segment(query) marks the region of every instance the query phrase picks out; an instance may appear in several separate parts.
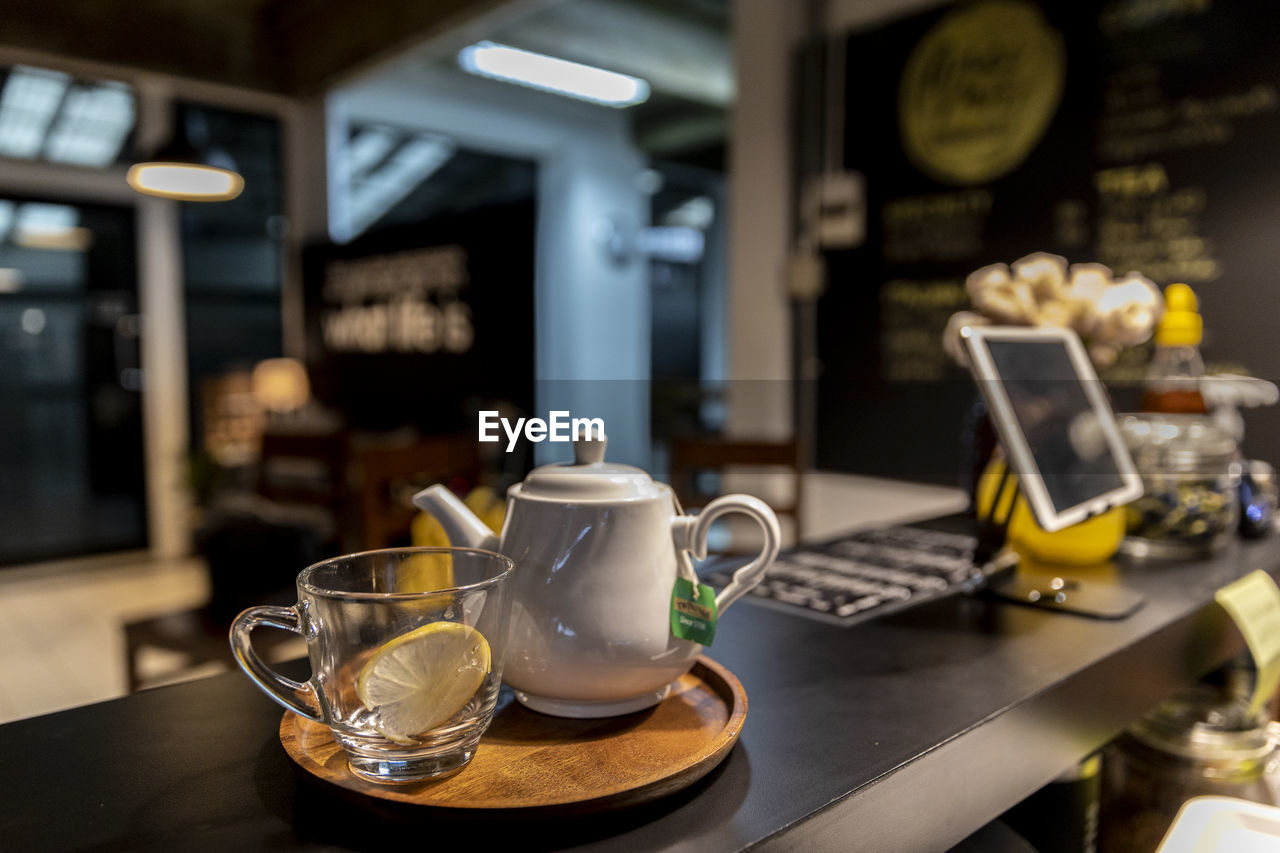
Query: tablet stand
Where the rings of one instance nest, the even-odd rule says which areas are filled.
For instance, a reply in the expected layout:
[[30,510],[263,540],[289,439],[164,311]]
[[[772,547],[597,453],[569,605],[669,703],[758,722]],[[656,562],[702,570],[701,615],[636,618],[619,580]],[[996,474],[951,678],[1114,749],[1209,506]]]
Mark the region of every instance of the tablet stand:
[[[1046,583],[1021,582],[1012,575],[1018,561],[997,559],[1007,543],[1009,523],[1020,495],[1018,480],[1011,472],[1011,464],[1005,464],[987,514],[978,519],[978,540],[974,552],[974,565],[983,568],[983,581],[976,590],[1001,599],[1030,606],[1104,619],[1124,618],[1144,604],[1143,596],[1126,588],[1085,582],[1057,576]],[[1000,509],[1006,502],[1006,494],[1010,493],[1007,502],[1008,510],[1000,516]]]
[[[1005,464],[989,508],[984,517],[981,513],[981,507],[978,508],[978,539],[974,554],[975,565],[982,566],[991,562],[1006,544],[1008,535],[1008,528],[1020,491],[1017,479],[1011,475],[1011,465]],[[1008,499],[1008,510],[1001,519],[997,517],[1008,491],[1012,492]]]

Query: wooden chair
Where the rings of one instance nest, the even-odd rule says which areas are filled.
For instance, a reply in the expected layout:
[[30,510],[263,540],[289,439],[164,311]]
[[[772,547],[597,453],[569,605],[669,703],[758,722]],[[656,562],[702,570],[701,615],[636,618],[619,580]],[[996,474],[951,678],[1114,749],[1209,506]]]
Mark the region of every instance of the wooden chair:
[[789,519],[794,541],[802,539],[802,470],[804,463],[802,447],[798,441],[735,440],[717,437],[705,438],[675,438],[670,445],[670,476],[673,489],[686,510],[702,507],[717,495],[698,488],[698,475],[706,470],[719,473],[773,470],[790,474],[789,498],[760,495],[782,519]]

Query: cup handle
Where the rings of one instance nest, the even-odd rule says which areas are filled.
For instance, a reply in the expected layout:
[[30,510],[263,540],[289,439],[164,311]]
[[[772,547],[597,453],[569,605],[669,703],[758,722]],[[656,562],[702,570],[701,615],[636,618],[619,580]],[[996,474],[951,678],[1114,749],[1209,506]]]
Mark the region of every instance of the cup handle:
[[267,695],[283,707],[307,718],[318,721],[322,720],[313,688],[310,684],[296,682],[277,673],[258,657],[252,646],[251,631],[261,625],[304,634],[300,616],[295,607],[265,606],[254,606],[240,613],[231,624],[230,641],[233,655],[242,669]]
[[706,558],[706,538],[712,522],[722,515],[734,512],[740,512],[750,516],[759,523],[764,533],[764,544],[759,554],[751,561],[734,572],[731,582],[720,591],[716,598],[717,614],[723,614],[731,604],[758,584],[779,553],[781,538],[779,523],[773,510],[760,499],[743,494],[721,496],[712,501],[695,516],[677,516],[674,530],[677,547],[689,550],[697,560]]

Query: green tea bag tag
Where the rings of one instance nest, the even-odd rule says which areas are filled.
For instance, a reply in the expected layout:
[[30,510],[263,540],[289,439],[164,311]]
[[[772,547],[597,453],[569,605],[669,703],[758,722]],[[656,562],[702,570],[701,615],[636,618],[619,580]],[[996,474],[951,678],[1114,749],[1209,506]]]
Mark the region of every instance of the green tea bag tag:
[[1257,670],[1255,686],[1250,705],[1250,713],[1258,713],[1280,685],[1280,588],[1266,572],[1258,570],[1218,590],[1215,594],[1215,600],[1226,609],[1243,635]]
[[717,613],[714,590],[708,585],[693,582],[682,577],[677,577],[672,595],[670,619],[671,632],[674,637],[691,641],[709,647],[714,639],[717,619]]

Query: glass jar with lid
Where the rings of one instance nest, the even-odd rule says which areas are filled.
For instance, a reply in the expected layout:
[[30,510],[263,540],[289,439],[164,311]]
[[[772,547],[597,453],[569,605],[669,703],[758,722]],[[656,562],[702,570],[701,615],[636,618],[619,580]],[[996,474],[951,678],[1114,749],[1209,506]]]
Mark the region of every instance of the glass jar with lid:
[[1226,544],[1234,534],[1239,520],[1239,485],[1241,473],[1236,441],[1205,416],[1168,414],[1136,414],[1120,416],[1121,429],[1144,484],[1144,496],[1127,506],[1126,536],[1120,551],[1136,558],[1175,558],[1207,555]]
[[1102,852],[1155,850],[1183,803],[1192,797],[1206,795],[1234,797],[1267,804],[1280,804],[1280,725],[1267,722],[1264,713],[1249,714],[1247,698],[1201,685],[1178,695],[1139,720],[1109,746],[1104,754],[1100,848]]

